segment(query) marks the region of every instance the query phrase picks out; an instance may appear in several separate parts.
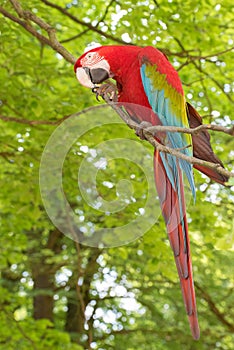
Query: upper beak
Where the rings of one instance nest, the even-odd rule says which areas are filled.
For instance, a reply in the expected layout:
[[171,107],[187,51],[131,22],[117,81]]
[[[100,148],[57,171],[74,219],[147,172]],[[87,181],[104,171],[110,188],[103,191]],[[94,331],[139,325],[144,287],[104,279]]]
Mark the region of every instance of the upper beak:
[[[96,68],[89,70],[87,74],[89,75],[92,82],[92,83],[97,84],[101,83],[107,79],[109,78],[109,72],[102,68]],[[85,70],[88,68],[84,68]]]
[[102,68],[96,68],[90,69],[86,67],[81,68],[80,66],[76,71],[76,75],[79,82],[84,86],[90,88],[94,88],[96,83],[97,84],[101,83],[104,81],[109,78],[109,72],[106,70]]

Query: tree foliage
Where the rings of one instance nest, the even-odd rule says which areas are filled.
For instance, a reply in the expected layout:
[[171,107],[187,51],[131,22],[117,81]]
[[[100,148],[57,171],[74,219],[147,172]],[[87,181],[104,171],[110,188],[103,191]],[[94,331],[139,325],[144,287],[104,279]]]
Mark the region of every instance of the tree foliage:
[[[73,57],[79,57],[86,47],[94,43],[152,45],[164,51],[180,74],[188,101],[192,103],[207,122],[229,127],[232,123],[233,93],[233,2],[228,0],[219,3],[213,0],[161,1],[92,1],[2,0],[0,8],[1,15],[0,112],[1,136],[0,161],[1,187],[0,198],[1,220],[0,254],[1,278],[0,290],[1,308],[0,344],[2,349],[120,349],[213,349],[232,350],[234,340],[234,293],[233,255],[234,247],[234,187],[224,188],[196,172],[197,200],[195,205],[191,203],[188,207],[189,224],[201,334],[201,340],[195,343],[191,337],[180,292],[177,275],[162,218],[142,237],[127,245],[113,248],[91,247],[80,245],[62,234],[48,218],[41,199],[39,183],[39,169],[42,153],[49,137],[63,119],[98,103],[90,92],[77,84],[71,62]],[[77,216],[85,229],[91,226],[112,228],[134,217],[139,208],[144,207],[147,182],[141,168],[135,164],[115,159],[97,173],[97,184],[100,195],[108,201],[114,201],[118,195],[118,184],[122,178],[131,180],[134,201],[118,214],[106,215],[93,208],[83,199],[77,184],[77,170],[87,154],[95,158],[93,149],[103,141],[121,138],[136,140],[136,135],[126,126],[122,124],[115,127],[101,126],[85,134],[71,147],[64,164],[64,189]],[[211,137],[214,149],[228,170],[233,170],[234,142],[229,135],[212,132]],[[35,17],[43,20],[47,27],[35,22]],[[87,185],[92,189],[87,172]]]

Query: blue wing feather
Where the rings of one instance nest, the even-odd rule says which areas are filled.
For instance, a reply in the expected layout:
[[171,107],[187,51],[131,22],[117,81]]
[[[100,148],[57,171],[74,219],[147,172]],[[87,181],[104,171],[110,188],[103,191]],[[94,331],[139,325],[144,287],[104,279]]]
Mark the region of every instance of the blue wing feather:
[[[169,126],[177,126],[184,127],[182,120],[175,113],[171,107],[172,103],[171,99],[167,96],[165,96],[165,90],[162,88],[156,90],[150,77],[147,76],[146,71],[146,64],[144,63],[140,69],[143,86],[149,102],[153,110],[158,116],[162,123],[162,125]],[[195,199],[195,187],[192,170],[192,165],[186,161],[181,159],[177,159],[175,156],[167,154],[160,152],[161,157],[165,168],[167,172],[169,179],[174,189],[179,193],[178,188],[178,172],[177,168],[178,164],[182,170],[183,170],[187,177],[194,197]],[[189,145],[184,134],[178,133],[174,133],[168,132],[166,140],[164,140],[165,145],[176,149],[180,149],[183,154],[191,156],[191,148],[185,148]]]

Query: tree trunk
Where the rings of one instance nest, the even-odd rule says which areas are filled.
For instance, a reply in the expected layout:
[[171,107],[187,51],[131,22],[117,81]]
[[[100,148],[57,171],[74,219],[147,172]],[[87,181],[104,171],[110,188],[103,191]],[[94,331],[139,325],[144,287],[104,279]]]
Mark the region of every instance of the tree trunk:
[[[55,287],[54,276],[56,272],[61,266],[60,264],[50,264],[46,263],[46,260],[40,261],[33,258],[33,251],[32,254],[32,258],[31,262],[32,268],[32,276],[34,283],[34,289],[33,308],[34,306],[33,317],[36,319],[40,319],[45,318],[49,320],[53,321],[53,312],[54,302],[53,298]],[[61,253],[62,238],[63,234],[56,229],[49,232],[48,240],[45,248],[51,250],[55,255]]]
[[[66,315],[66,319],[65,330],[70,333],[83,333],[84,331],[84,319],[82,309],[80,303],[72,298],[68,300],[67,304],[68,310]],[[78,297],[76,295],[76,291],[74,291],[74,297]]]
[[53,309],[54,303],[53,296],[54,284],[52,279],[53,277],[50,273],[48,269],[43,270],[38,273],[38,271],[42,268],[39,265],[37,271],[34,270],[35,273],[33,273],[34,287],[35,297],[34,295],[33,304],[34,308],[33,317],[36,319],[40,319],[45,318],[50,320],[53,321]]

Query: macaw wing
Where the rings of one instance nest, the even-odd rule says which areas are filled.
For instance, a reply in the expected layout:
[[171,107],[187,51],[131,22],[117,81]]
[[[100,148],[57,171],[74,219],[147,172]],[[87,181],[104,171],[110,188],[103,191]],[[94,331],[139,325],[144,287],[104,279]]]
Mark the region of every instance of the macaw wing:
[[[189,127],[186,111],[186,105],[181,83],[177,73],[166,58],[161,52],[150,47],[146,47],[141,52],[139,56],[141,77],[144,90],[154,113],[156,113],[162,125],[166,126]],[[181,159],[177,161],[175,156],[169,154],[161,153],[162,160],[173,188],[176,189],[177,185],[176,180],[178,177],[178,171],[177,166],[179,162],[180,167],[185,173],[187,177],[194,197],[195,197],[195,188],[192,170],[192,165],[186,161]],[[185,155],[192,156],[192,140],[190,134],[166,132],[164,140],[161,137],[160,141],[167,146],[178,149]]]

